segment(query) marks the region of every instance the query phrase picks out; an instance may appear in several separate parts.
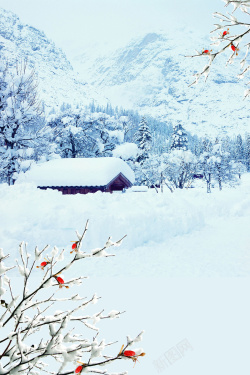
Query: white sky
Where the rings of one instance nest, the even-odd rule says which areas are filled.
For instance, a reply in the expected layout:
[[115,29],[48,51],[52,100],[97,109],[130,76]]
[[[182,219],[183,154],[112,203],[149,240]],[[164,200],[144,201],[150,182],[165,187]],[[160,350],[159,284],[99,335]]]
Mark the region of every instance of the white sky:
[[174,28],[178,26],[186,25],[191,29],[199,30],[203,36],[210,31],[213,24],[212,12],[217,11],[225,11],[224,4],[221,0],[0,0],[0,7],[10,10],[18,15],[23,23],[26,23],[44,31],[49,38],[51,39],[68,54],[75,53],[78,48],[84,48],[89,44],[103,44],[110,42],[116,47],[122,45],[128,41],[133,37],[144,32],[162,30]]

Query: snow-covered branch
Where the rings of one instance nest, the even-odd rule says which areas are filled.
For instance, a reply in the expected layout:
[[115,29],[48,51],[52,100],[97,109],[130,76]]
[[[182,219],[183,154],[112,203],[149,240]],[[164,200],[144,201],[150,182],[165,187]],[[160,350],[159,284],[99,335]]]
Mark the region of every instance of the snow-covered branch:
[[[218,12],[213,13],[214,18],[219,19],[220,23],[215,23],[215,29],[210,32],[214,35],[211,37],[212,45],[218,47],[216,51],[206,48],[201,51],[196,51],[196,54],[187,57],[194,57],[201,56],[207,58],[207,62],[202,71],[194,74],[195,80],[189,85],[191,86],[198,83],[199,79],[204,76],[206,82],[213,62],[217,56],[223,53],[228,49],[232,51],[225,65],[232,64],[241,51],[245,49],[245,55],[240,62],[242,71],[239,73],[238,78],[242,79],[249,70],[249,65],[245,67],[249,50],[250,43],[243,44],[250,32],[250,14],[248,10],[250,6],[248,1],[241,0],[237,1],[222,0],[227,4],[224,6],[233,5],[234,9],[226,15]],[[244,93],[244,98],[250,95],[250,89],[246,89]],[[237,10],[241,12],[237,17],[233,14]],[[234,28],[236,25],[236,34]],[[242,19],[239,18],[241,15]]]
[[[91,298],[82,297],[78,294],[68,295],[67,289],[80,285],[85,277],[81,276],[70,279],[65,275],[65,281],[62,272],[66,272],[75,262],[87,257],[106,256],[114,255],[106,253],[108,248],[121,245],[122,241],[125,237],[113,242],[110,236],[104,246],[89,253],[81,252],[82,242],[87,232],[88,226],[88,220],[82,235],[76,231],[77,240],[73,242],[72,251],[67,255],[72,259],[67,261],[65,265],[59,267],[59,263],[64,261],[64,248],[58,256],[58,250],[55,246],[41,263],[41,257],[45,250],[49,249],[48,245],[40,252],[36,246],[34,254],[34,259],[29,267],[31,256],[27,251],[26,243],[22,242],[19,247],[19,254],[20,260],[16,259],[16,267],[23,279],[23,290],[20,296],[14,294],[11,287],[10,280],[5,274],[13,268],[5,266],[3,261],[8,258],[0,248],[0,283],[1,307],[4,311],[0,319],[0,374],[27,374],[36,375],[42,372],[60,375],[88,372],[107,374],[107,370],[98,369],[99,367],[121,358],[131,358],[135,363],[139,356],[145,355],[142,350],[126,351],[127,347],[140,340],[141,334],[134,340],[128,339],[126,347],[119,352],[108,357],[102,352],[116,343],[105,343],[105,340],[97,341],[97,337],[100,331],[97,325],[100,320],[119,318],[123,312],[115,310],[105,313],[103,309],[94,314],[82,314],[82,310],[86,309],[88,305],[97,303],[99,299],[95,293]],[[98,332],[92,340],[84,337],[80,334],[73,334],[74,328],[68,326],[83,323],[85,328]],[[54,311],[56,303],[71,301],[70,309]],[[60,363],[57,371],[46,370],[49,358],[55,359],[55,363]],[[34,272],[41,272],[45,273],[36,287],[32,277]],[[64,298],[56,298],[55,294],[60,292],[65,294]],[[55,292],[48,294],[46,288],[56,288]],[[90,357],[84,362],[78,362],[83,358]],[[102,358],[97,362],[96,357]]]

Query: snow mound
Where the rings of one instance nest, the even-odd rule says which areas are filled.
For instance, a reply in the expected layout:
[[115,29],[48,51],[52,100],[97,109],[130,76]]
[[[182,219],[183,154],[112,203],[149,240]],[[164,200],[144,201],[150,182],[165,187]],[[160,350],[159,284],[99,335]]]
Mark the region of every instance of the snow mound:
[[138,148],[136,144],[135,143],[131,143],[127,142],[126,143],[119,145],[113,150],[113,156],[116,157],[124,159],[122,160],[126,160],[137,157],[138,152]]

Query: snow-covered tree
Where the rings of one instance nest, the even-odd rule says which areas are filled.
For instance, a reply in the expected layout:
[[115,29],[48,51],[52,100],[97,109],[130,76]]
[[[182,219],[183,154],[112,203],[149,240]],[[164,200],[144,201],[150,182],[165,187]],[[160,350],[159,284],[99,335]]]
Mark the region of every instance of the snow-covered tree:
[[40,112],[37,94],[37,84],[34,71],[30,72],[27,68],[27,62],[19,63],[16,64],[16,69],[11,69],[6,62],[1,62],[0,67],[0,155],[1,159],[0,164],[0,176],[2,181],[6,181],[10,185],[14,183],[16,176],[20,170],[27,170],[27,163],[25,160],[31,156],[32,152],[33,141],[38,138],[39,129],[37,129],[37,124]]
[[250,133],[246,133],[245,140],[245,156],[247,171],[250,171]]
[[211,194],[211,187],[212,181],[217,182],[220,190],[222,190],[223,183],[231,183],[235,181],[235,176],[237,175],[239,176],[247,170],[241,162],[235,162],[231,157],[229,152],[224,151],[221,143],[217,143],[219,144],[215,144],[210,152],[205,152],[200,156],[199,161],[199,169],[203,175],[204,179],[207,184],[207,192]]
[[195,155],[189,150],[185,151],[183,150],[174,150],[168,154],[164,154],[163,157],[165,167],[162,166],[161,170],[166,179],[166,183],[171,184],[176,188],[184,189],[184,187],[188,187],[192,180],[193,180],[193,176],[197,168],[197,159]]
[[213,171],[214,171],[213,164],[210,159],[211,155],[210,156],[209,152],[205,152],[200,156],[199,161],[199,170],[200,170],[207,185],[207,193],[211,193],[211,186]]
[[[245,55],[240,62],[242,69],[237,78],[242,79],[244,76],[250,69],[249,61],[247,59],[250,46],[250,41],[246,39],[250,32],[250,15],[249,11],[250,5],[250,0],[222,0],[226,3],[226,7],[233,5],[234,9],[226,14],[216,12],[212,15],[221,22],[215,24],[215,29],[211,33],[218,33],[211,38],[212,44],[219,48],[215,51],[207,47],[202,50],[204,51],[196,51],[197,54],[189,57],[204,56],[208,58],[207,64],[206,64],[201,72],[195,74],[195,81],[190,85],[198,83],[201,76],[204,76],[206,80],[209,74],[211,66],[216,57],[229,49],[231,50],[231,54],[227,61],[226,65],[232,64],[237,56],[240,49],[245,51]],[[250,95],[250,89],[246,89],[243,97],[246,97]]]
[[202,140],[196,135],[195,135],[191,137],[190,136],[188,140],[189,150],[194,153],[198,158],[202,152],[203,144],[202,145]]
[[143,117],[139,125],[138,131],[135,133],[134,138],[135,143],[137,143],[140,152],[139,153],[137,160],[139,162],[143,162],[147,157],[148,159],[148,152],[150,151],[152,140],[152,136],[149,127],[145,118],[146,117]]
[[188,148],[188,140],[186,131],[184,129],[181,124],[174,125],[172,137],[171,150],[181,150],[186,151]]
[[244,158],[244,154],[243,141],[241,135],[239,135],[241,134],[237,135],[235,149],[235,160],[241,162],[243,162]]
[[[230,153],[223,151],[222,147],[220,143],[214,145],[214,146],[211,154],[204,159],[208,165],[208,169],[207,174],[211,173],[212,178],[217,182],[220,190],[222,190],[222,184],[227,182],[231,182],[235,180],[235,174],[239,172],[237,172],[237,165],[230,157]],[[209,175],[209,183],[211,181]],[[203,168],[203,173],[205,170]]]
[[116,144],[120,144],[123,140],[124,136],[122,125],[116,122],[115,119],[104,113],[87,113],[80,108],[61,113],[56,117],[53,116],[48,122],[48,126],[52,129],[56,128],[58,131],[58,135],[55,139],[57,146],[57,153],[64,158],[91,157],[112,156],[112,152],[115,148]]
[[[114,242],[109,238],[103,247],[95,249],[91,253],[81,252],[82,242],[88,228],[88,222],[82,235],[76,232],[77,237],[72,246],[72,251],[67,255],[63,249],[60,253],[56,247],[49,251],[49,245],[39,251],[36,246],[34,258],[27,251],[27,244],[21,243],[19,247],[20,259],[16,259],[17,266],[7,266],[3,263],[8,257],[0,248],[0,295],[1,299],[0,312],[0,375],[8,375],[27,374],[36,375],[43,373],[62,375],[90,372],[101,374],[109,374],[103,367],[119,359],[129,359],[136,362],[140,356],[145,356],[143,350],[139,348],[131,350],[127,348],[142,340],[142,332],[133,339],[127,336],[127,342],[121,347],[111,349],[114,342],[106,343],[104,339],[98,340],[99,329],[96,325],[100,320],[119,318],[122,312],[113,310],[105,314],[103,309],[94,314],[88,314],[81,312],[90,305],[98,302],[99,297],[95,294],[90,298],[82,297],[72,290],[76,286],[80,286],[85,277],[81,276],[72,278],[67,278],[67,271],[75,263],[87,257],[104,257],[113,256],[108,252],[111,247],[120,245],[123,239]],[[18,270],[23,280],[23,286],[20,294],[20,283],[16,284],[11,278],[6,275],[14,267]],[[88,328],[91,332],[88,338],[80,334],[72,332],[79,324],[80,332],[85,334]],[[34,272],[42,273],[40,278],[34,277]],[[54,310],[60,304],[64,306],[62,310]],[[49,252],[42,262],[41,258],[45,252]],[[65,271],[65,278],[61,273]],[[49,289],[54,289],[50,294]],[[108,349],[108,353],[102,353]],[[84,332],[81,327],[85,328]],[[123,372],[119,374],[127,374]]]
[[61,123],[59,135],[56,139],[58,146],[60,156],[64,158],[74,158],[78,157],[82,155],[85,144],[84,134],[80,125],[80,116],[63,116],[61,119]]
[[143,163],[138,163],[140,162],[133,163],[133,165],[130,164],[131,168],[133,169],[135,173],[136,183],[138,185],[143,185],[154,188],[158,194],[158,188],[160,185],[161,174],[159,170],[159,167],[161,163],[161,158],[159,155],[155,155],[151,154],[148,158],[145,159]]
[[247,170],[246,166],[241,162],[235,162],[233,165],[233,169],[234,173],[238,174],[239,179],[240,179],[242,174],[246,172]]
[[221,143],[222,147],[224,151],[229,153],[231,158],[235,159],[236,157],[236,148],[234,147],[235,143],[234,140],[232,140],[228,135],[224,137],[223,136]]
[[127,142],[131,143],[133,141],[133,137],[135,129],[137,129],[137,125],[132,117],[133,116],[120,116],[119,118],[119,122],[123,125],[122,126],[124,133],[124,141]]
[[234,162],[230,160],[229,153],[223,151],[221,145],[222,144],[218,144],[214,146],[213,151],[213,155],[210,160],[213,165],[213,178],[217,181],[219,186],[219,190],[222,190],[222,183],[225,182],[232,181],[234,177],[233,170],[234,166]]
[[210,152],[212,150],[213,146],[211,139],[207,136],[203,138],[202,141],[202,152]]

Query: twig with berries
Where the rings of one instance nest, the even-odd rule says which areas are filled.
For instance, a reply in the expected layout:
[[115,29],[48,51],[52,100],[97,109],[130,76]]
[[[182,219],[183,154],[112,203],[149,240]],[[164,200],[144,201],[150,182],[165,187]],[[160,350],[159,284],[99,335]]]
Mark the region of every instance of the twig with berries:
[[[232,53],[227,60],[226,64],[232,64],[235,57],[237,56],[240,49],[239,46],[241,42],[250,32],[250,19],[248,23],[244,20],[240,21],[233,13],[238,9],[246,15],[250,17],[250,14],[247,9],[250,5],[249,1],[240,0],[236,1],[222,0],[226,2],[226,6],[233,4],[235,9],[227,15],[217,12],[214,13],[214,17],[220,19],[221,24],[215,24],[215,29],[211,33],[217,32],[219,30],[223,29],[218,35],[211,37],[214,45],[219,46],[223,43],[222,47],[216,52],[212,52],[212,50],[204,49],[201,53],[197,51],[197,54],[185,57],[195,57],[205,55],[209,56],[209,60],[207,64],[201,72],[194,74],[195,79],[189,86],[197,84],[201,76],[204,76],[206,81],[210,71],[211,66],[216,57],[224,52],[229,48],[231,49]],[[250,43],[248,43],[244,46],[246,49],[246,53],[244,57],[240,62],[242,71],[238,76],[238,78],[243,78],[246,72],[249,71],[248,67],[244,68],[247,58],[250,47]],[[240,32],[235,35],[231,35],[230,30],[234,26],[247,28],[247,30]],[[244,93],[244,98],[250,95],[250,89],[247,89]]]
[[[58,250],[55,246],[51,252],[41,261],[42,255],[48,246],[40,251],[36,247],[34,262],[29,267],[30,255],[27,251],[26,244],[22,243],[19,248],[21,263],[17,261],[17,267],[19,272],[24,279],[24,283],[22,296],[16,296],[11,287],[10,279],[4,274],[14,267],[5,267],[2,260],[7,258],[0,248],[0,280],[1,306],[5,310],[0,319],[0,329],[13,323],[11,334],[6,334],[2,331],[0,345],[5,345],[5,349],[0,347],[0,373],[6,375],[10,373],[31,374],[37,370],[59,375],[79,373],[86,371],[107,374],[107,371],[99,370],[98,366],[102,366],[118,359],[129,359],[136,363],[139,357],[144,355],[143,350],[127,350],[128,346],[141,339],[141,334],[134,340],[128,339],[127,346],[114,357],[108,357],[102,354],[102,350],[115,343],[97,342],[97,334],[92,341],[83,338],[78,334],[72,334],[72,330],[64,332],[68,323],[82,323],[86,327],[99,333],[99,329],[95,326],[100,319],[111,319],[119,317],[123,312],[112,310],[108,315],[102,310],[92,316],[79,314],[79,312],[91,303],[96,303],[99,298],[95,294],[91,299],[82,298],[77,294],[68,296],[66,291],[72,284],[81,285],[84,276],[64,280],[62,273],[67,271],[75,262],[83,258],[100,256],[105,257],[113,255],[107,252],[109,248],[121,245],[123,238],[113,242],[110,236],[104,246],[89,253],[81,251],[82,241],[87,229],[88,223],[87,221],[83,235],[77,233],[78,241],[75,241],[77,250],[71,260],[62,267],[58,267],[58,263],[64,260],[64,249],[58,255]],[[49,316],[45,315],[55,303],[62,301],[81,301],[80,304],[65,311],[55,311]],[[44,328],[48,326],[50,338],[41,339],[39,345],[30,345],[26,342],[27,338]],[[34,287],[34,282],[30,280],[31,272],[35,267],[42,270],[44,275],[39,285]],[[60,362],[60,369],[56,372],[46,370],[44,360],[48,357]],[[42,298],[41,294],[46,294],[44,288],[59,286],[52,295]],[[79,364],[76,369],[72,369],[67,372],[63,371],[67,363]],[[9,295],[2,300],[2,295],[7,292],[3,285],[9,286]],[[87,353],[91,353],[88,361],[79,362],[83,356],[86,357]],[[61,293],[65,292],[63,298],[55,298],[55,293]],[[99,362],[95,361],[94,357],[104,357]],[[64,343],[70,343],[69,347]],[[27,288],[32,286],[31,291]],[[34,315],[30,316],[35,309]],[[91,325],[89,320],[94,321]]]
[[[131,359],[134,363],[134,367],[139,358],[145,356],[145,351],[144,353],[142,349],[128,350],[127,351],[128,346],[132,345],[136,342],[141,341],[143,332],[145,331],[143,331],[133,340],[131,340],[128,336],[127,339],[127,344],[125,347],[123,344],[118,354],[114,357],[107,357],[107,359],[103,361],[92,363],[90,361],[87,363],[82,362],[78,361],[80,365],[75,369],[75,373],[80,374],[83,370],[87,368],[88,372],[90,371],[91,367],[96,366],[102,366],[107,363],[115,361],[119,359]],[[61,375],[67,375],[71,373],[69,373],[65,373]]]

